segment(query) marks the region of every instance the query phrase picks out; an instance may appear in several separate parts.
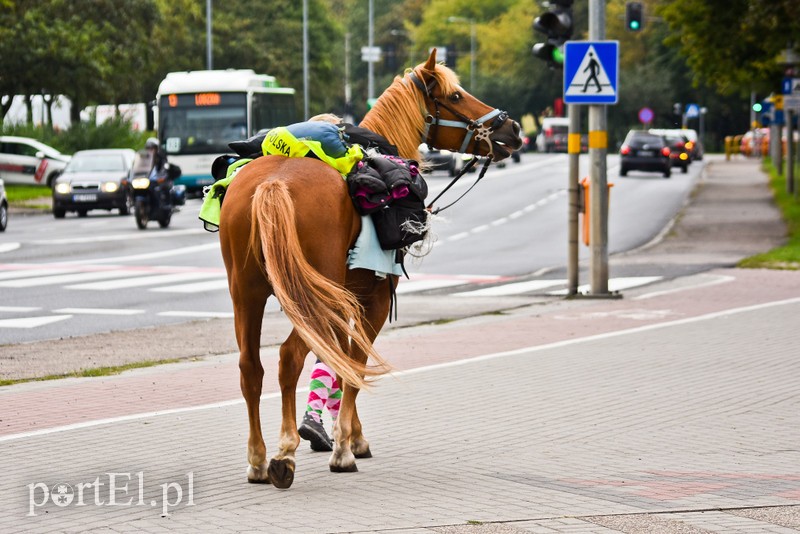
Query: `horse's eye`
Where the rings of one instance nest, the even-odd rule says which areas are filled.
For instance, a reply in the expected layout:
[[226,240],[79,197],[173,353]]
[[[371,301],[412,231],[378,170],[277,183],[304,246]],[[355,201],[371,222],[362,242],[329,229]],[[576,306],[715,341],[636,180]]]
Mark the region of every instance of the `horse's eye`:
[[461,93],[457,92],[455,92],[449,96],[449,100],[455,103],[461,101],[463,97],[462,97]]

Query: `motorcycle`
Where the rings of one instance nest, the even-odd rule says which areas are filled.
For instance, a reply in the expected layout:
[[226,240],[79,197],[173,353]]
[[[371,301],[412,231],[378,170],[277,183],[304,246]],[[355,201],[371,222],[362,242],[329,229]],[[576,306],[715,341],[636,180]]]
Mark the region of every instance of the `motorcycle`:
[[167,163],[161,173],[154,172],[147,176],[140,176],[133,179],[131,183],[134,195],[134,215],[138,229],[144,230],[150,220],[156,220],[161,228],[168,228],[173,213],[179,210],[177,206],[185,205],[185,185],[172,186],[173,181],[181,175],[180,167]]

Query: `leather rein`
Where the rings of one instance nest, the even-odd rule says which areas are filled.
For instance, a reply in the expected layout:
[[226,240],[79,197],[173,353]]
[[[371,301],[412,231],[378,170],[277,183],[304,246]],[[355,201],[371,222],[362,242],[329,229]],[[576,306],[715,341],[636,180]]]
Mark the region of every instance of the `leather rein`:
[[[415,73],[411,72],[409,76],[414,85],[421,91],[425,98],[433,102],[435,110],[434,116],[426,108],[425,125],[421,140],[431,148],[435,148],[435,141],[439,126],[446,127],[461,128],[465,130],[465,137],[458,152],[466,153],[470,142],[474,142],[473,146],[482,141],[486,142],[488,147],[488,154],[477,179],[465,192],[454,201],[446,206],[431,211],[435,214],[450,207],[462,198],[482,179],[493,159],[493,148],[490,137],[496,128],[502,126],[508,118],[508,113],[496,108],[478,119],[470,119],[433,95],[432,90],[436,82],[435,78],[431,79],[426,86]],[[463,176],[473,168],[479,160],[479,156],[475,156],[463,166],[461,170],[441,192],[426,207],[431,210],[434,203]],[[445,109],[460,120],[456,121],[441,118],[440,107]],[[491,120],[491,124],[486,126],[486,122]]]

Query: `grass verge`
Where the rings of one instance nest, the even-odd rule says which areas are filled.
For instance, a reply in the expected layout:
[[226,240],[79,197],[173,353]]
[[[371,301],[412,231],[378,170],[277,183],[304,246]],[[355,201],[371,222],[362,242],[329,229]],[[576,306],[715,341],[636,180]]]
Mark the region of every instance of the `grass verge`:
[[[770,185],[777,205],[781,211],[788,230],[788,242],[784,245],[771,250],[767,252],[746,258],[740,261],[738,266],[744,268],[761,268],[791,270],[800,270],[800,199],[786,192],[786,175],[780,175],[775,167],[769,160],[765,160],[764,166],[770,177]],[[800,168],[795,169],[795,181],[800,175]]]
[[4,379],[0,380],[0,387],[21,383],[39,381],[54,380],[66,378],[96,377],[116,375],[128,370],[150,367],[163,364],[174,363],[181,361],[180,359],[165,359],[161,360],[152,360],[139,362],[135,362],[118,366],[108,366],[88,369],[62,374],[49,375],[41,377],[16,379]]
[[8,199],[10,205],[25,205],[26,202],[44,197],[51,197],[51,192],[50,188],[46,186],[32,185],[6,184],[5,187]]

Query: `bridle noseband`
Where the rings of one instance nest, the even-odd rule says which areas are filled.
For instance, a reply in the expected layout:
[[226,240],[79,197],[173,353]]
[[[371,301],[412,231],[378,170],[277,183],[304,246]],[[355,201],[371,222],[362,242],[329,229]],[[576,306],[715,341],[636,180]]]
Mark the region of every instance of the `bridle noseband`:
[[[432,90],[437,81],[432,77],[426,86],[414,72],[410,72],[409,76],[414,85],[422,92],[425,97],[433,102],[435,109],[435,115],[431,115],[429,111],[425,119],[425,128],[423,132],[421,141],[434,148],[436,144],[436,136],[439,126],[465,129],[465,137],[458,152],[466,153],[469,145],[473,138],[476,144],[481,141],[486,141],[488,148],[488,158],[493,160],[493,147],[489,136],[509,118],[507,112],[497,109],[493,110],[478,119],[470,119],[433,95]],[[461,121],[457,121],[440,118],[440,107],[446,109]],[[491,120],[491,124],[487,127],[484,123]]]

